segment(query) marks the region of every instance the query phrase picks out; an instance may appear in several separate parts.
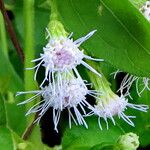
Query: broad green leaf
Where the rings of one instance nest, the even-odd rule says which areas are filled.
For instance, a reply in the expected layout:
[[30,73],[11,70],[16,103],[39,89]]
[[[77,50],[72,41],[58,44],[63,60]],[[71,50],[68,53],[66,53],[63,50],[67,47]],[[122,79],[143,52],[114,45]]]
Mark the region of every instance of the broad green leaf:
[[23,89],[23,83],[19,76],[18,75],[15,71],[9,60],[8,56],[7,43],[5,31],[3,18],[0,12],[0,41],[2,44],[0,46],[0,61],[1,59],[0,68],[1,68],[0,71],[0,92],[4,93],[8,90],[14,92],[18,91],[19,89]]
[[7,99],[3,96],[0,94],[0,125],[6,126],[8,127],[15,132],[20,136],[21,136],[25,129],[26,125],[26,119],[24,114],[25,114],[24,106],[20,108],[21,107],[18,107],[16,102],[14,98],[14,95],[12,93],[8,93],[7,95]]
[[90,39],[83,45],[85,49],[87,49],[90,54],[95,57],[102,58],[108,63],[112,64],[115,67],[121,70],[135,74],[138,76],[150,76],[150,66],[149,68],[150,60],[150,24],[143,16],[136,7],[135,7],[127,0],[120,0],[122,1],[114,0],[109,1],[107,0],[94,0],[90,1],[84,0],[63,0],[65,1],[56,0],[59,13],[62,20],[66,28],[70,32],[74,32],[76,39],[86,34],[92,30],[97,29],[97,31],[94,36]]
[[[78,150],[82,149],[85,150],[89,150],[93,147],[100,144],[105,143],[115,144],[118,138],[121,134],[124,134],[124,131],[118,126],[112,126],[110,123],[109,129],[108,131],[105,127],[102,131],[98,126],[98,124],[97,117],[91,117],[87,119],[87,122],[89,126],[88,129],[84,128],[85,127],[77,126],[73,125],[71,129],[69,129],[67,128],[64,134],[63,140],[62,141],[62,145],[63,149],[68,150]],[[106,124],[102,122],[103,125],[106,126]]]
[[6,111],[7,115],[7,125],[15,132],[20,136],[22,135],[25,130],[26,126],[26,121],[25,110],[25,106],[19,107],[15,101],[10,103],[11,102],[6,101],[5,104]]
[[[39,127],[35,125],[35,128],[34,128],[32,133],[27,142],[24,141],[20,138],[25,130],[26,126],[26,119],[24,115],[24,107],[19,108],[16,104],[14,100],[14,99],[9,100],[8,98],[6,101],[2,95],[0,95],[0,145],[2,141],[5,144],[4,140],[8,140],[8,142],[12,142],[10,141],[13,140],[13,143],[11,143],[14,147],[30,150],[38,149],[43,150],[49,150],[49,148],[42,143],[41,139],[41,135]],[[5,134],[5,129],[7,131],[5,136],[4,138],[3,131]],[[6,145],[4,148],[6,150],[8,149]],[[13,150],[13,148],[9,148],[8,150]],[[11,140],[6,138],[9,138],[11,135]],[[10,143],[9,144],[11,147]],[[7,97],[9,97],[8,95]]]
[[1,126],[0,129],[0,149],[3,150],[15,150],[16,149],[12,135],[9,129],[5,127]]
[[35,146],[32,143],[24,141],[14,132],[10,129],[6,127],[2,126],[0,128],[0,149],[3,150],[17,150],[15,149],[20,150],[34,150]]

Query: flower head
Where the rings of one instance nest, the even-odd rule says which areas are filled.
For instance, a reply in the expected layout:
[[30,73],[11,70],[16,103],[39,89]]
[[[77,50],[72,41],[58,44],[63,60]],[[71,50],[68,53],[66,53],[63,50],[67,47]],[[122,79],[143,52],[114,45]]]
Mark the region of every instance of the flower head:
[[40,66],[44,66],[45,68],[45,77],[44,82],[47,80],[48,76],[52,76],[50,75],[56,73],[61,73],[68,72],[72,70],[74,71],[77,77],[81,77],[80,76],[76,68],[76,66],[81,64],[99,76],[101,76],[101,74],[99,73],[93,68],[89,65],[83,60],[84,58],[87,59],[97,61],[104,61],[101,59],[95,59],[91,57],[84,54],[83,50],[80,50],[79,47],[82,43],[88,39],[94,34],[96,30],[94,30],[85,36],[73,41],[72,37],[71,39],[72,33],[69,37],[61,36],[53,38],[50,34],[48,30],[48,33],[50,38],[47,44],[43,49],[43,53],[40,55],[41,57],[34,60],[31,62],[39,62],[36,66],[32,68],[27,68],[30,69],[36,69],[34,79],[36,79],[36,77],[38,70]]
[[130,108],[138,110],[145,112],[147,112],[148,106],[146,105],[141,104],[141,105],[129,103],[128,100],[128,95],[123,95],[123,93],[121,93],[121,96],[119,96],[112,91],[110,87],[110,85],[106,78],[103,76],[100,78],[95,78],[97,79],[91,78],[91,80],[92,80],[96,90],[99,91],[101,91],[101,95],[97,97],[96,101],[96,105],[94,105],[94,109],[92,108],[89,109],[93,110],[86,116],[97,115],[98,117],[98,122],[100,129],[102,129],[101,120],[102,118],[106,122],[107,128],[108,130],[108,118],[109,120],[110,118],[115,126],[115,123],[114,116],[118,116],[120,120],[120,118],[121,118],[130,125],[133,126],[134,126],[134,124],[131,119],[136,117],[134,116],[129,116],[125,114],[125,110],[128,108]]
[[140,10],[147,20],[150,21],[150,1],[146,1],[142,7],[141,6]]
[[[70,78],[72,79],[65,80],[64,79],[60,86],[60,82],[55,82],[55,91],[54,88],[52,85],[46,86],[40,90],[39,91],[19,92],[18,91],[17,95],[31,93],[35,93],[36,95],[30,98],[23,102],[19,103],[19,105],[28,103],[29,102],[33,100],[39,96],[42,96],[42,100],[36,104],[32,107],[30,109],[26,114],[27,115],[32,113],[39,112],[39,113],[38,117],[36,121],[39,122],[41,118],[50,107],[54,108],[53,109],[53,116],[54,128],[57,132],[57,126],[60,118],[61,112],[65,109],[69,110],[68,111],[69,117],[69,125],[71,128],[71,120],[73,120],[74,121],[76,125],[83,125],[87,128],[88,127],[83,117],[84,116],[82,115],[86,115],[85,107],[87,107],[92,108],[92,107],[86,100],[86,95],[88,94],[92,96],[98,95],[98,93],[92,90],[88,90],[85,83],[81,80],[77,78]],[[78,110],[80,109],[81,111]]]
[[130,125],[133,126],[134,126],[134,124],[131,119],[133,118],[137,118],[134,116],[129,116],[125,114],[125,110],[128,108],[136,109],[145,112],[147,112],[148,106],[146,105],[141,104],[141,105],[129,103],[128,100],[123,95],[119,97],[119,96],[113,93],[109,94],[111,95],[108,94],[101,99],[97,101],[97,105],[96,103],[95,107],[91,113],[96,115],[100,118],[98,118],[99,127],[102,129],[101,123],[100,121],[102,117],[105,121],[108,129],[108,123],[107,119],[111,119],[114,125],[115,125],[115,121],[113,117],[118,115],[119,119],[121,118]]

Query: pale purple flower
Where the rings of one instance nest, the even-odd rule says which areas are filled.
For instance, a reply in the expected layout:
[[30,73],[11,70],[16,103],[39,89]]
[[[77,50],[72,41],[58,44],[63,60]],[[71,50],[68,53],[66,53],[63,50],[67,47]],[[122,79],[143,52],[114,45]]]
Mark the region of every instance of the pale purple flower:
[[[53,116],[54,128],[57,132],[57,126],[60,118],[61,112],[65,109],[69,110],[68,111],[69,121],[69,125],[71,128],[71,120],[73,120],[74,121],[76,125],[84,125],[87,129],[88,127],[84,119],[83,115],[86,115],[85,107],[89,108],[93,108],[92,107],[86,100],[86,95],[90,95],[94,97],[100,94],[95,91],[96,90],[88,90],[85,83],[80,79],[75,77],[67,80],[63,80],[61,84],[59,83],[61,82],[55,82],[55,91],[53,85],[50,84],[40,89],[42,90],[23,92],[18,92],[17,95],[26,94],[35,94],[34,96],[18,104],[20,105],[28,103],[40,96],[42,97],[42,100],[30,108],[26,114],[27,115],[34,113],[39,112],[38,119],[34,122],[39,122],[41,118],[50,107],[53,109]],[[79,110],[80,107],[80,112]]]
[[76,66],[81,64],[90,70],[94,73],[101,77],[101,74],[99,73],[82,59],[85,59],[97,61],[103,61],[103,59],[95,59],[83,53],[85,52],[82,49],[80,50],[79,46],[93,35],[96,31],[97,30],[95,30],[91,32],[87,34],[87,35],[76,40],[74,42],[72,38],[71,39],[72,33],[69,37],[65,37],[61,36],[56,38],[52,38],[49,32],[48,33],[50,38],[47,44],[43,49],[43,53],[39,55],[41,57],[31,61],[34,62],[38,62],[38,64],[32,68],[26,68],[29,69],[35,69],[35,73],[34,78],[36,80],[37,73],[39,69],[40,65],[41,66],[45,67],[45,77],[42,84],[41,83],[41,87],[45,81],[51,79],[53,83],[53,78],[55,73],[59,73],[60,75],[68,72],[73,71],[78,78],[81,78],[76,67]]
[[[104,120],[106,123],[107,129],[109,128],[108,123],[108,119],[110,119],[114,125],[116,124],[114,118],[114,116],[117,116],[122,119],[129,124],[129,125],[134,126],[134,124],[131,119],[134,118],[136,118],[136,116],[130,116],[125,114],[125,110],[128,108],[130,108],[145,112],[147,112],[148,107],[149,108],[147,105],[139,104],[133,104],[128,102],[128,99],[123,96],[123,95],[119,97],[119,96],[113,93],[107,93],[107,95],[105,95],[97,101],[97,103],[94,107],[94,109],[86,116],[90,116],[93,115],[93,114],[98,116],[98,123],[101,130],[102,130],[101,119],[105,119]],[[92,109],[91,107],[90,109]]]

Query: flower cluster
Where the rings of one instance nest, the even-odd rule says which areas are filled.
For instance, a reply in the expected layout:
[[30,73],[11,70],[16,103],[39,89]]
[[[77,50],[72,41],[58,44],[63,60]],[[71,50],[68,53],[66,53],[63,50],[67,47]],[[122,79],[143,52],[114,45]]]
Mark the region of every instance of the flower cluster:
[[[84,118],[85,117],[93,115],[97,115],[99,127],[102,129],[101,118],[103,118],[108,128],[108,123],[107,119],[111,119],[115,126],[114,116],[118,115],[117,116],[127,122],[129,125],[134,126],[134,124],[131,119],[136,117],[134,116],[129,116],[125,114],[125,111],[128,107],[145,112],[147,111],[148,107],[147,105],[142,105],[132,104],[128,102],[129,91],[132,84],[135,81],[139,82],[140,78],[132,76],[127,75],[122,82],[120,89],[121,95],[120,97],[111,90],[110,85],[106,79],[100,72],[99,68],[95,69],[97,65],[93,66],[92,64],[90,65],[83,60],[86,59],[96,61],[103,61],[103,59],[96,59],[89,56],[84,53],[84,51],[79,48],[81,44],[91,37],[95,33],[96,29],[85,36],[78,39],[74,41],[71,35],[67,37],[62,35],[53,37],[47,29],[49,39],[41,54],[39,58],[32,60],[32,62],[36,62],[38,64],[32,68],[27,69],[35,69],[34,79],[35,81],[40,67],[45,67],[45,76],[43,80],[40,84],[40,90],[23,92],[18,92],[17,95],[28,94],[35,94],[34,96],[18,104],[19,105],[25,104],[30,102],[37,98],[37,97],[41,97],[41,100],[29,109],[26,115],[33,113],[38,113],[38,116],[35,122],[39,123],[42,117],[49,108],[53,108],[53,118],[54,128],[58,133],[57,127],[63,110],[65,109],[68,111],[69,125],[70,128],[72,120],[76,125],[82,125],[88,128],[88,126]],[[88,83],[81,77],[76,67],[81,64],[91,71],[87,72],[96,74],[90,76],[93,85],[96,90],[89,90],[87,87]],[[139,93],[139,89],[137,85],[137,91],[139,95],[145,88],[149,89],[148,83],[150,79],[143,78],[144,87]],[[93,107],[86,99],[86,95],[90,95],[96,99],[96,103]],[[123,91],[126,87],[127,91],[125,95]]]
[[[35,69],[34,81],[35,80],[40,66],[43,66],[45,69],[45,76],[42,83],[40,85],[40,90],[34,91],[22,92],[18,92],[17,95],[28,94],[35,94],[34,96],[18,104],[19,105],[28,103],[32,101],[36,98],[40,96],[42,97],[42,100],[30,108],[30,110],[25,114],[27,115],[38,112],[38,117],[34,122],[39,122],[41,118],[50,107],[53,108],[53,116],[54,128],[57,132],[57,125],[58,125],[61,113],[64,109],[68,109],[69,119],[69,125],[71,128],[71,120],[73,120],[76,124],[83,125],[87,128],[88,127],[84,119],[83,115],[86,115],[85,107],[89,108],[93,107],[86,101],[86,94],[91,96],[96,97],[100,94],[93,90],[88,90],[86,86],[87,84],[81,77],[76,67],[76,66],[81,64],[87,68],[101,78],[101,74],[97,72],[94,68],[89,65],[83,60],[84,58],[90,60],[99,61],[103,61],[103,59],[95,59],[85,54],[84,54],[83,50],[80,50],[79,47],[82,43],[88,39],[94,34],[96,30],[91,32],[85,36],[74,41],[71,37],[72,33],[69,37],[61,36],[53,38],[48,30],[48,37],[50,38],[47,44],[43,49],[43,53],[39,55],[41,57],[31,61],[34,62],[38,62],[38,64],[32,68],[27,69]],[[48,81],[48,85],[45,86],[46,81]]]
[[[31,107],[26,114],[26,115],[30,115],[28,114],[39,112],[39,115],[36,121],[34,122],[39,122],[41,118],[44,114],[50,107],[53,108],[53,116],[54,128],[57,132],[57,127],[61,113],[62,110],[66,108],[67,108],[69,116],[69,125],[71,128],[71,118],[75,123],[76,124],[83,125],[87,128],[88,127],[81,113],[78,109],[78,106],[82,111],[84,115],[86,115],[86,111],[85,111],[84,107],[91,107],[89,103],[86,100],[86,95],[97,96],[98,96],[98,93],[96,91],[92,90],[88,90],[86,86],[86,83],[80,79],[74,77],[68,80],[64,79],[61,84],[60,86],[60,83],[55,83],[55,90],[53,86],[49,85],[41,88],[41,90],[24,92],[18,92],[17,95],[24,94],[28,94],[28,93],[32,94],[36,94],[36,95],[20,103],[19,104],[19,105],[28,103],[32,101],[36,98],[40,96],[42,96],[43,99],[38,103]],[[73,110],[74,114],[72,113],[71,109]]]

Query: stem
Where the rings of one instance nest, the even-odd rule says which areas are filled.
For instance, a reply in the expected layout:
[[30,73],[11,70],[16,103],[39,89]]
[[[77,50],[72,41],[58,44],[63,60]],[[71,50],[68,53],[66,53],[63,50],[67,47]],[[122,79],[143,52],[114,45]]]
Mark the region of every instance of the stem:
[[50,5],[51,9],[50,20],[59,20],[58,9],[57,11],[56,1],[54,0],[49,0]]
[[26,129],[22,136],[23,141],[24,140],[27,140],[30,136],[32,133],[34,126],[35,128],[36,123],[33,122],[37,119],[38,115],[38,112],[37,114],[36,112],[35,117],[34,119],[31,123]]
[[0,10],[0,34],[1,46],[2,50],[4,53],[7,58],[8,56],[8,50],[6,36],[5,26],[3,16]]
[[67,33],[64,28],[63,24],[60,22],[59,18],[59,14],[57,9],[56,0],[49,0],[50,6],[51,7],[50,20],[48,25],[48,29],[52,37],[54,38],[61,37],[59,36],[67,37],[68,34]]
[[[24,34],[25,39],[24,46],[25,54],[25,58],[24,67],[27,68],[35,66],[33,65],[35,64],[30,61],[34,59],[35,52],[34,49],[34,17],[34,0],[24,0],[24,10],[23,8],[24,14],[24,30],[25,36]],[[24,73],[25,91],[33,89],[36,89],[36,84],[33,79],[34,73],[34,71],[32,70],[25,70]],[[30,122],[34,119],[34,115],[29,115],[27,118],[27,123],[30,124]],[[26,104],[26,110],[27,110],[32,106],[34,105],[34,102],[31,102]],[[32,95],[29,95],[24,98],[27,99]]]
[[6,27],[10,37],[14,46],[15,47],[19,57],[21,60],[23,64],[24,60],[24,56],[23,51],[19,43],[19,41],[18,41],[15,33],[11,22],[7,14],[7,12],[4,6],[4,4],[3,0],[0,0],[0,9],[3,15],[5,22]]
[[[11,23],[8,16],[2,0],[0,0],[0,8],[2,12],[2,14],[0,13],[0,30],[1,44],[2,49],[7,57],[8,57],[8,55],[7,50],[8,52],[6,37],[5,29],[4,25],[4,21],[5,20],[5,24],[8,32],[13,43],[22,62],[24,62],[25,69],[27,67],[32,67],[34,64],[31,65],[29,62],[33,59],[34,59],[34,41],[33,37],[34,23],[33,24],[34,19],[34,15],[33,8],[34,10],[33,4],[34,6],[34,0],[24,0],[24,12],[25,16],[24,20],[25,24],[25,47],[24,45],[25,53],[25,57],[26,55],[25,62],[24,61],[24,55],[19,43],[17,39]],[[34,83],[33,84],[33,79],[34,71],[26,71],[26,69],[24,73],[25,79],[25,90],[34,89],[36,87]],[[35,125],[34,122],[37,118],[38,117],[38,113],[37,112],[33,118],[33,116],[28,119],[27,121],[28,125],[30,122],[30,124],[25,131],[22,137],[25,140],[27,140],[31,134],[33,129]],[[26,109],[28,110],[29,107],[33,105],[34,104],[27,104]],[[4,19],[3,21],[3,17],[4,17]],[[3,14],[3,16],[2,15]]]

